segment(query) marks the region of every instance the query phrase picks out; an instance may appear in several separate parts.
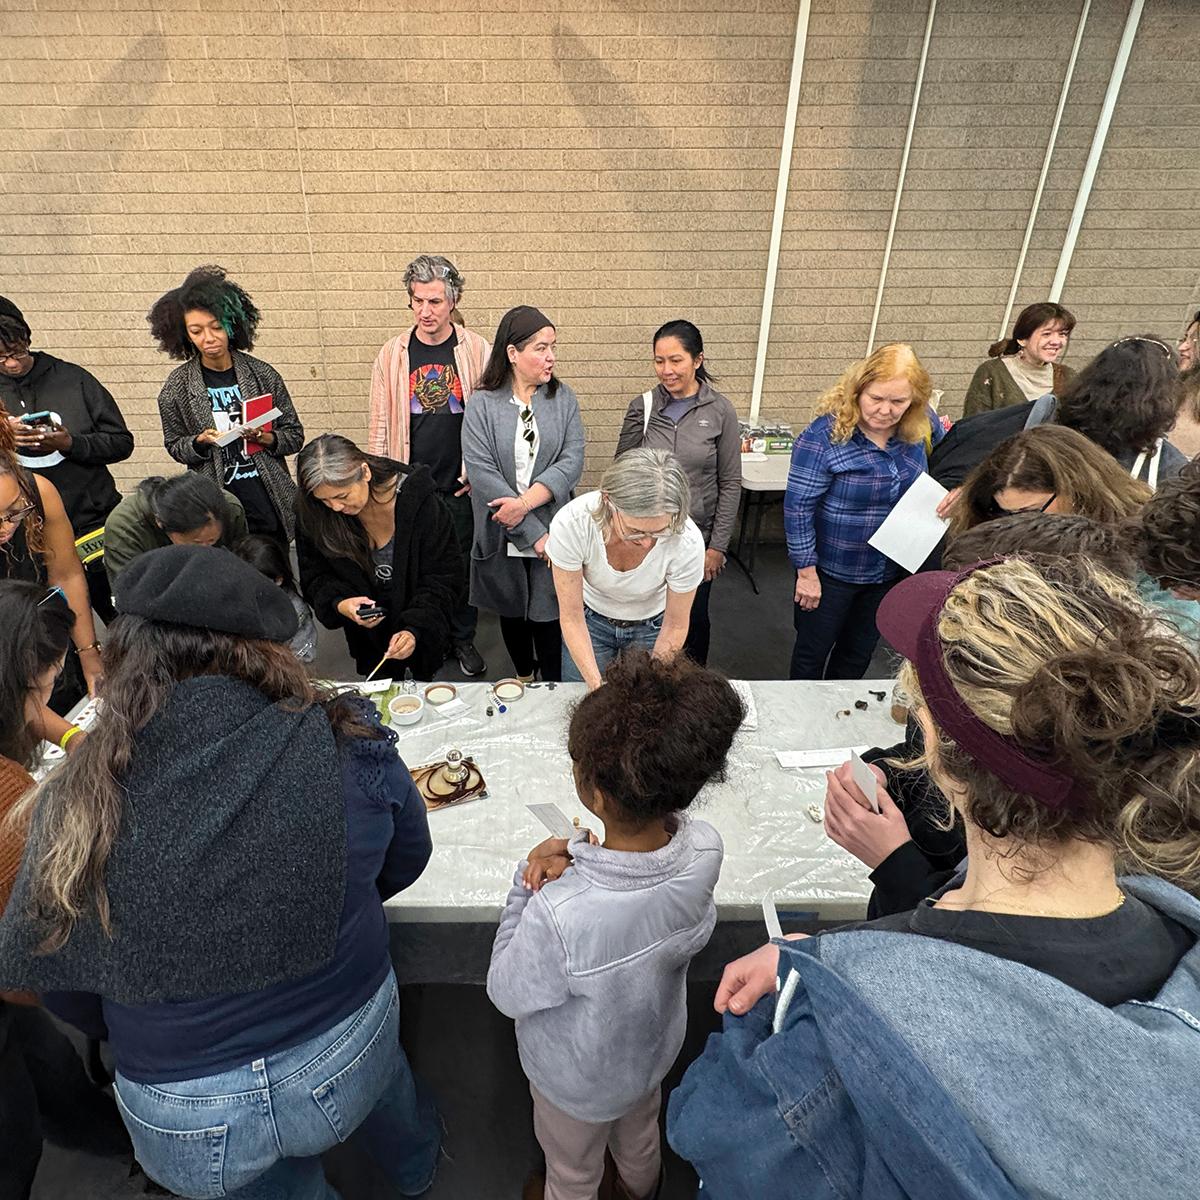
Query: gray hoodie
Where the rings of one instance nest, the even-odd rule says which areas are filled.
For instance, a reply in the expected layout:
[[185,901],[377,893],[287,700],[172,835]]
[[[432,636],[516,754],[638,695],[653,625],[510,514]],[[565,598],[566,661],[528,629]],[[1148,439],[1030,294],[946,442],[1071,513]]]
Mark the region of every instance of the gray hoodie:
[[529,1079],[551,1103],[577,1120],[598,1123],[617,1119],[662,1081],[680,1051],[686,1028],[685,986],[688,963],[709,941],[716,920],[714,894],[724,849],[717,831],[706,822],[680,818],[668,846],[651,853],[618,852],[589,844],[584,830],[570,840],[574,866],[535,894],[520,882],[525,863],[519,865],[496,936],[487,983],[489,997],[500,1011],[515,1019],[520,1060]]

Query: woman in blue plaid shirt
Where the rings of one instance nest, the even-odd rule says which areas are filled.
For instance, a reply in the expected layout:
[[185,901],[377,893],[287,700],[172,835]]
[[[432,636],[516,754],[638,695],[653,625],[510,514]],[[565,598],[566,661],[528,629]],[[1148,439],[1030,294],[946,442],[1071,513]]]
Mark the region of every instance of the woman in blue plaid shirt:
[[941,423],[929,406],[931,380],[911,347],[897,342],[880,347],[868,357],[851,365],[819,403],[820,414],[794,442],[784,505],[784,516],[789,556],[797,572],[794,612],[796,639],[789,672],[792,679],[856,679],[864,676],[878,639],[875,617],[880,601],[902,572],[899,567],[866,543],[917,476],[927,469],[929,449],[944,435]]

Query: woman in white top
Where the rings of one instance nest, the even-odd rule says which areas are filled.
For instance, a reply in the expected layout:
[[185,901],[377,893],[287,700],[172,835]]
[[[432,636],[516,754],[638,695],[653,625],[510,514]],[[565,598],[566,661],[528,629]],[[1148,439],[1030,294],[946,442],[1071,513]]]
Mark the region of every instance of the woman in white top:
[[592,689],[600,685],[605,667],[624,649],[638,645],[665,659],[675,655],[685,643],[694,592],[704,577],[704,537],[689,516],[690,495],[686,476],[677,459],[667,451],[639,449],[627,451],[604,471],[599,490],[575,498],[554,517],[545,551],[552,564],[563,639],[562,674],[565,681],[584,681]]
[[502,636],[517,675],[528,681],[539,671],[544,680],[558,680],[562,656],[557,603],[545,551],[551,520],[570,498],[583,470],[585,435],[574,391],[554,375],[556,330],[547,317],[534,307],[517,306],[501,318],[488,362],[465,409],[462,439],[464,466],[471,489],[474,529],[470,567],[470,602],[499,614]]
[[1055,302],[1040,302],[1028,306],[1019,313],[1010,336],[994,343],[988,350],[989,358],[975,372],[964,401],[963,417],[1037,399],[1048,394],[1060,395],[1074,373],[1060,362],[1067,349],[1075,323],[1073,313]]

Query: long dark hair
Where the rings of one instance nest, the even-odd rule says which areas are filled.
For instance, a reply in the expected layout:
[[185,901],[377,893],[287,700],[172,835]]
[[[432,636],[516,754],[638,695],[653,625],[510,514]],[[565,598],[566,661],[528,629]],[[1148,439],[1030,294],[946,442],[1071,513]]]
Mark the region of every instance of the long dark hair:
[[[698,326],[685,319],[674,319],[663,324],[655,333],[652,340],[652,348],[656,346],[659,340],[666,337],[673,337],[679,340],[684,350],[694,358],[704,354],[703,338]],[[701,381],[715,382],[718,377],[709,371],[703,362],[696,368],[696,378]]]
[[1058,400],[1056,422],[1077,430],[1115,456],[1131,451],[1135,453],[1149,452],[1173,427],[1183,396],[1179,386],[1178,353],[1163,339],[1147,334],[1119,339],[1100,352],[1065,386]]
[[40,740],[27,723],[25,707],[27,698],[40,677],[62,660],[68,648],[74,616],[64,598],[44,585],[15,580],[0,581],[0,755],[27,767],[32,761]]
[[1046,301],[1033,304],[1026,307],[1018,315],[1011,335],[992,344],[988,351],[989,358],[1015,354],[1020,350],[1020,339],[1028,339],[1041,326],[1051,321],[1057,321],[1062,324],[1064,333],[1069,336],[1075,327],[1076,319],[1068,309],[1058,303]]
[[370,487],[372,498],[382,502],[394,493],[401,471],[400,464],[391,459],[366,453],[349,439],[337,434],[328,433],[311,440],[301,451],[297,460],[298,489],[296,507],[300,528],[326,558],[349,558],[370,575],[371,570],[370,545],[368,536],[360,521],[354,517],[334,512],[312,494],[318,486],[348,487],[362,478],[362,466],[369,466],[371,473]]
[[[523,311],[523,306],[507,311],[499,322],[489,358],[477,384],[479,390],[498,391],[509,385],[513,377],[513,368],[507,357],[507,349],[510,344],[519,351],[528,344],[538,329],[517,338],[512,337],[514,325]],[[553,372],[546,386],[546,396],[554,397],[561,383]],[[554,329],[553,323],[547,319],[545,323]]]
[[[23,467],[19,461],[15,435],[7,418],[0,416],[0,475],[7,475],[13,478],[26,505],[34,509],[33,513],[23,521],[27,548],[32,556],[43,562],[45,554],[44,533],[44,521],[41,501],[34,475]],[[8,553],[8,546],[2,546],[0,552]]]
[[121,614],[109,626],[104,657],[105,673],[104,702],[87,738],[65,763],[13,809],[13,820],[27,819],[36,807],[41,830],[32,886],[32,916],[44,922],[49,932],[40,949],[49,954],[65,945],[78,919],[93,908],[104,930],[112,932],[104,880],[106,864],[123,818],[124,781],[131,766],[138,734],[167,703],[172,689],[185,679],[208,675],[226,676],[247,683],[273,702],[297,712],[320,703],[338,737],[381,737],[380,731],[364,723],[356,701],[314,682],[286,644],[245,638],[201,628],[155,622],[134,614]]

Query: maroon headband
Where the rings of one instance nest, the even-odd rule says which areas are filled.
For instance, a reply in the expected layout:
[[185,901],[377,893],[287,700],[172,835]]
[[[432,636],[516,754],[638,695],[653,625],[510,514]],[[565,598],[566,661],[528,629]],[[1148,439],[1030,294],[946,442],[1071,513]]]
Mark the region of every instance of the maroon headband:
[[987,770],[1014,791],[1035,798],[1049,808],[1072,807],[1087,801],[1087,795],[1068,772],[1031,754],[1010,737],[993,730],[972,712],[954,687],[946,670],[937,622],[952,590],[973,572],[1002,560],[995,559],[976,564],[958,573],[945,571],[921,573],[903,581],[890,590],[880,606],[877,621],[880,632],[896,649],[914,664],[925,702],[938,726]]

